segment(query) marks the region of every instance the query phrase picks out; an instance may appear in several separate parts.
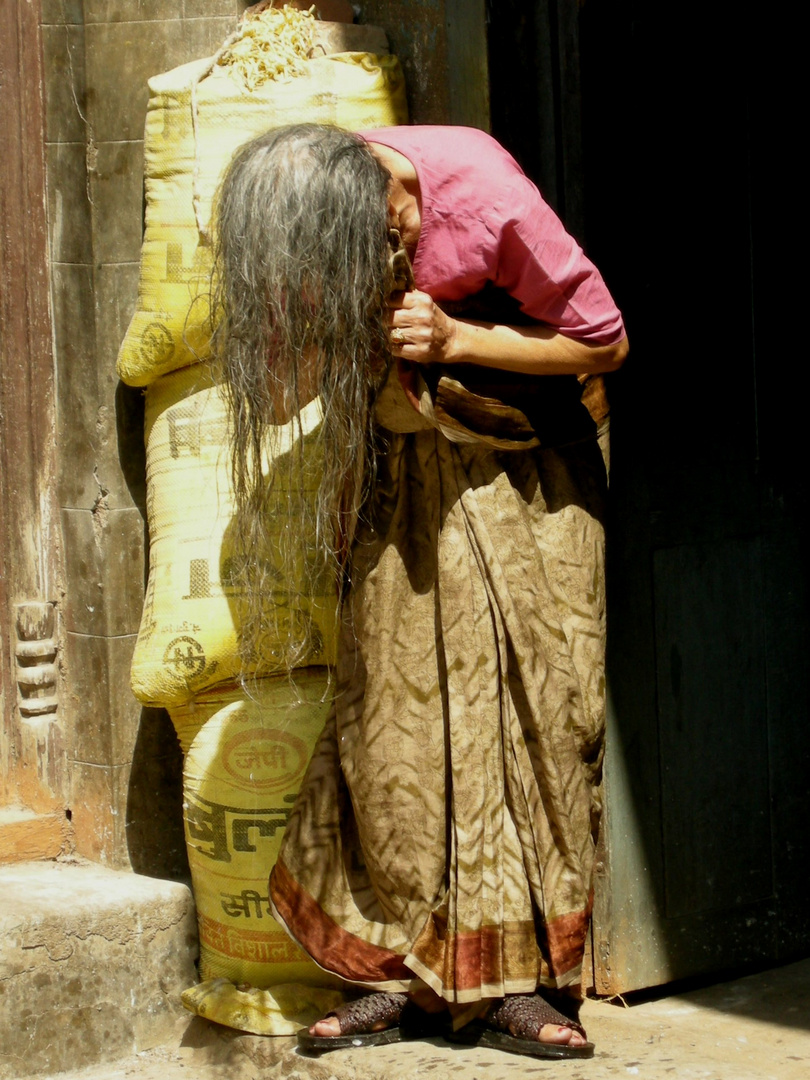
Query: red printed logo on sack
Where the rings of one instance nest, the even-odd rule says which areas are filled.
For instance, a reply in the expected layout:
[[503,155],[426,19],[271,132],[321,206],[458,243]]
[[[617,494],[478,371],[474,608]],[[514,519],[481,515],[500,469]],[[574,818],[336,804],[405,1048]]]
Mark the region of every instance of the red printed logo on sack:
[[229,774],[243,783],[267,791],[290,787],[302,776],[308,762],[309,752],[303,740],[287,732],[274,729],[255,728],[241,733],[227,742],[223,749],[222,760],[225,768]]

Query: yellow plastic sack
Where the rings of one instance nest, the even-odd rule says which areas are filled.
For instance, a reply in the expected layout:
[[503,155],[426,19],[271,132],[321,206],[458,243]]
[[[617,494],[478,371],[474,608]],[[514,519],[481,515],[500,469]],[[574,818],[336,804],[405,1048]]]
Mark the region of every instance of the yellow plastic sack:
[[188,1010],[205,1019],[238,1030],[266,1036],[281,1036],[294,1035],[300,1028],[309,1026],[344,1002],[345,996],[341,991],[298,984],[283,984],[267,989],[236,986],[227,979],[221,977],[206,981],[183,992],[181,996],[182,1003]]
[[199,693],[193,700],[180,704],[169,704],[167,708],[184,757],[186,755],[193,740],[207,721],[216,713],[228,705],[245,699],[245,692],[240,684],[233,683],[225,683],[212,689]]
[[202,79],[212,60],[195,61],[151,79],[145,137],[146,230],[142,252],[137,308],[118,355],[118,375],[132,386],[146,386],[161,375],[206,358],[210,336],[209,309],[211,253],[208,231],[213,196],[225,167],[238,146],[272,128],[295,122],[333,123],[353,131],[407,122],[404,82],[397,58],[366,53],[339,53],[303,62],[304,71],[286,81],[269,81],[250,92],[229,67],[218,66]]
[[247,693],[209,718],[194,738],[186,756],[184,772],[184,813],[187,845],[200,933],[200,976],[203,981],[219,977],[261,988],[287,982],[326,986],[331,979],[299,950],[269,913],[267,885],[269,874],[277,856],[280,841],[306,768],[325,721],[330,701],[330,682],[324,668],[295,671],[292,681],[284,677],[260,679],[249,686]]
[[[208,365],[198,364],[161,378],[150,386],[146,394],[147,510],[150,538],[149,576],[140,629],[132,661],[131,684],[136,697],[145,704],[169,707],[191,702],[195,696],[260,667],[263,672],[284,670],[289,662],[298,667],[334,663],[337,603],[333,584],[324,579],[319,596],[304,577],[309,538],[301,537],[300,581],[288,580],[279,572],[271,598],[280,615],[277,636],[269,631],[263,638],[254,663],[243,667],[239,652],[239,634],[246,601],[234,572],[232,537],[233,497],[230,476],[227,410]],[[318,400],[311,402],[301,414],[307,468],[302,489],[294,496],[314,500],[318,468],[316,447],[309,447],[321,419]],[[278,428],[269,452],[277,461],[299,441],[298,424]],[[279,499],[284,500],[288,476],[283,468],[275,481]],[[258,554],[272,567],[274,550]],[[298,647],[298,655],[289,659],[290,643]],[[279,530],[286,519],[279,514]]]

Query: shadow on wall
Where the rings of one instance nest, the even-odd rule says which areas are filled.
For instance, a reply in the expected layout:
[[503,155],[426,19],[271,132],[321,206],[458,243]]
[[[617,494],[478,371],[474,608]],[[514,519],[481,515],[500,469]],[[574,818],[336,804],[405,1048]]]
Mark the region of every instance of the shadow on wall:
[[127,799],[126,837],[130,862],[134,872],[153,877],[190,883],[190,874],[183,829],[183,793],[182,780],[183,758],[175,732],[167,712],[163,709],[143,708],[141,714],[133,755]]
[[133,502],[144,514],[146,503],[146,464],[144,434],[144,393],[142,389],[130,387],[119,381],[115,393],[116,431],[119,466]]
[[[142,708],[134,746],[126,806],[126,831],[128,855],[133,870],[137,873],[158,878],[191,882],[183,829],[182,755],[173,726],[165,709]],[[146,492],[146,471],[144,437],[144,392],[119,382],[115,394],[116,423],[119,460],[123,476],[134,504],[145,514]],[[148,557],[143,574],[148,572]],[[148,537],[144,549],[148,552]]]

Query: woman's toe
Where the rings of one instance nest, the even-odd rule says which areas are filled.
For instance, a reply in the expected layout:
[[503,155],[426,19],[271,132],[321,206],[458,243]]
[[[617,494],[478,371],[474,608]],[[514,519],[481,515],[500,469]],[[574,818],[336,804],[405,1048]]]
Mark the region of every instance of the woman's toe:
[[319,1020],[309,1028],[309,1034],[314,1036],[323,1037],[332,1037],[341,1035],[340,1023],[337,1017],[331,1016]]
[[569,1027],[550,1024],[545,1024],[540,1028],[539,1035],[539,1041],[547,1043],[564,1045],[577,1046],[584,1045],[586,1041],[580,1033]]

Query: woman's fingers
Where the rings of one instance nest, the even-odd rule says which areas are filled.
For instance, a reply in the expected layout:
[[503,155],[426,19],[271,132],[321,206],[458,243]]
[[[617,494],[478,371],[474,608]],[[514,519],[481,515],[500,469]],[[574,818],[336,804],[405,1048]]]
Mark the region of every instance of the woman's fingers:
[[439,308],[428,294],[414,290],[410,292],[394,294],[389,302],[388,318],[392,351],[397,356],[419,363],[439,362],[445,359],[449,342],[452,337],[453,321]]

